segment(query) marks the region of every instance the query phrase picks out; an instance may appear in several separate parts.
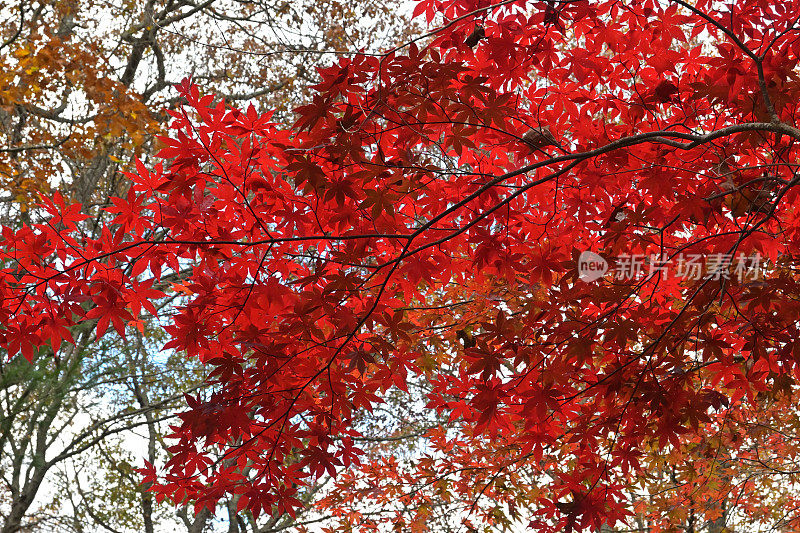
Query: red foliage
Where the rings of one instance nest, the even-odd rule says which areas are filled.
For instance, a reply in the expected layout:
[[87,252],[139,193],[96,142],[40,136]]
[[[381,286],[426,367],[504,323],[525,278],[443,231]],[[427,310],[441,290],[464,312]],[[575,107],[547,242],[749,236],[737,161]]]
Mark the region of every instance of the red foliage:
[[[796,166],[800,85],[796,72],[800,47],[795,20],[800,3],[746,0],[717,9],[709,2],[502,2],[425,0],[414,13],[446,21],[421,50],[415,43],[381,56],[354,54],[319,72],[322,81],[292,127],[282,127],[251,107],[244,112],[228,108],[187,81],[179,88],[188,105],[177,113],[160,155],[165,165],[131,174],[131,191],[105,209],[113,217],[97,238],[80,233],[81,211],[57,198],[44,204],[53,219],[17,229],[3,228],[0,314],[2,347],[31,359],[36,347],[70,341],[70,326],[94,319],[99,336],[111,326],[118,332],[166,294],[165,276],[192,267],[177,289],[185,295],[166,330],[171,338],[164,348],[183,350],[212,366],[213,394],[206,398],[187,397],[188,409],[174,428],[173,456],[160,476],[150,464],[144,474],[158,494],[208,507],[226,493],[237,493],[253,513],[296,509],[298,484],[360,463],[353,420],[394,387],[406,392],[409,381],[423,379],[431,386],[426,406],[458,424],[468,453],[454,455],[450,464],[500,473],[523,461],[542,466],[550,486],[528,503],[543,510],[537,528],[585,529],[621,518],[631,511],[620,492],[640,468],[638,457],[654,443],[682,449],[716,413],[751,405],[775,380],[800,377],[797,316],[800,288],[792,274],[800,236]],[[653,259],[691,256],[764,257],[761,278],[708,274],[693,279],[657,269]],[[578,254],[591,249],[619,267],[622,255],[647,257],[641,277],[579,281]],[[442,452],[455,449],[452,438],[434,429],[430,442]]]

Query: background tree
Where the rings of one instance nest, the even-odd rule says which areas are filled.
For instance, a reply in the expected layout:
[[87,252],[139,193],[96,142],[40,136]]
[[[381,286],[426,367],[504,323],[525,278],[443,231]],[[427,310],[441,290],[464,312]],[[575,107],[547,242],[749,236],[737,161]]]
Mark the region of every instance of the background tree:
[[386,45],[402,38],[409,28],[395,8],[395,3],[377,0],[349,3],[331,2],[236,2],[218,1],[76,2],[20,1],[6,5],[2,11],[0,100],[3,146],[0,170],[10,199],[25,200],[59,180],[67,182],[75,198],[83,203],[105,200],[105,196],[95,197],[99,185],[104,194],[124,192],[118,170],[125,170],[133,154],[143,156],[149,152],[152,135],[162,131],[163,107],[173,104],[176,94],[171,86],[189,73],[207,87],[214,87],[229,100],[259,101],[284,110],[301,102],[307,85],[316,81],[315,65],[328,61],[331,54]]

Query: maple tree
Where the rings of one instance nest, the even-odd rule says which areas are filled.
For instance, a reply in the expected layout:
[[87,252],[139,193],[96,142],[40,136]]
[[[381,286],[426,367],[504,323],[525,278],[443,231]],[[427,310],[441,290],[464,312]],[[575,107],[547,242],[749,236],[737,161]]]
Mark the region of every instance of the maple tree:
[[[178,87],[187,105],[169,113],[174,119],[155,166],[137,162],[128,192],[104,209],[111,218],[98,235],[83,234],[78,224],[88,216],[57,194],[42,200],[43,219],[19,229],[3,228],[0,345],[30,359],[42,345],[59,351],[77,322],[123,336],[168,295],[176,298],[163,327],[170,339],[163,348],[184,351],[210,367],[210,392],[186,396],[187,409],[173,427],[171,457],[162,470],[149,463],[141,472],[158,497],[210,510],[224,496],[237,495],[237,507],[258,514],[293,514],[300,505],[297,492],[313,478],[338,475],[338,486],[317,505],[337,510],[346,526],[377,530],[387,520],[399,529],[425,530],[438,502],[456,502],[457,511],[439,519],[506,528],[517,522],[543,531],[596,529],[628,519],[657,531],[701,520],[721,530],[737,505],[750,521],[766,520],[785,530],[797,529],[797,495],[781,488],[782,516],[765,511],[772,475],[794,480],[796,449],[779,438],[798,427],[791,399],[798,373],[796,253],[798,236],[796,159],[800,4],[745,0],[724,6],[706,1],[643,2],[423,0],[414,11],[435,27],[428,36],[382,54],[355,54],[319,70],[320,82],[289,128],[251,106],[240,112],[186,80]],[[361,450],[372,410],[398,394],[423,413],[425,453],[412,462]],[[580,280],[579,255],[590,249],[623,268],[622,257],[647,257],[640,275]],[[727,258],[697,278],[677,276],[660,264],[689,256]],[[649,501],[630,493],[638,481],[652,488]],[[745,264],[745,276],[733,275],[733,257]],[[385,510],[373,519],[365,501]],[[691,500],[683,515],[674,506]],[[171,275],[171,289],[159,287]]]

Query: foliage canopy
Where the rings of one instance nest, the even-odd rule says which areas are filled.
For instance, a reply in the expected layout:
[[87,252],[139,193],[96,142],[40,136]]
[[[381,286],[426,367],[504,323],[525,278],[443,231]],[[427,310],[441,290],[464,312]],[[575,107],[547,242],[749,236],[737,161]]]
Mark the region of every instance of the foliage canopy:
[[[657,530],[701,520],[720,528],[733,519],[796,530],[795,441],[798,419],[790,403],[800,371],[796,269],[800,221],[797,212],[799,3],[744,0],[724,5],[706,1],[459,1],[422,0],[414,12],[436,26],[429,36],[383,54],[351,54],[320,70],[310,103],[296,109],[296,123],[287,127],[251,106],[240,112],[186,80],[178,87],[187,105],[175,111],[156,166],[137,162],[129,191],[104,209],[115,217],[98,236],[84,235],[78,225],[87,215],[58,195],[42,200],[50,219],[16,229],[4,228],[0,277],[2,346],[31,359],[37,347],[72,342],[69,328],[80,321],[121,334],[169,294],[180,296],[165,318],[166,349],[182,350],[211,367],[212,393],[186,396],[187,409],[173,428],[172,457],[161,472],[149,463],[142,473],[159,496],[211,509],[225,494],[239,494],[238,507],[255,513],[295,513],[298,489],[311,479],[341,472],[336,489],[318,503],[338,511],[347,525],[369,530],[387,523],[423,530],[437,502],[458,510],[440,519],[505,527],[518,522],[545,531],[589,529],[628,520]],[[408,398],[425,422],[422,456],[363,454],[370,412],[395,393]],[[619,267],[625,257],[645,257],[641,275],[580,280],[579,255],[590,249]],[[691,256],[723,260],[697,278],[681,277],[659,265]],[[169,290],[158,287],[163,278],[180,274]],[[784,488],[766,492],[777,476],[787,480]],[[734,261],[745,261],[745,276],[734,275]]]

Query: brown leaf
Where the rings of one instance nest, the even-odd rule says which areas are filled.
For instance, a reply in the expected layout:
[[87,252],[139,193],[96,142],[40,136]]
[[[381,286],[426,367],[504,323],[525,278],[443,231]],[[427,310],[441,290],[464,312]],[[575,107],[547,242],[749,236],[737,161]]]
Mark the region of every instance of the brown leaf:
[[479,42],[481,40],[485,38],[485,34],[484,27],[480,25],[476,25],[474,29],[470,34],[464,41],[465,45],[473,49]]
[[557,146],[559,145],[548,126],[544,126],[531,129],[522,136],[522,141],[525,142],[533,151],[549,146]]

